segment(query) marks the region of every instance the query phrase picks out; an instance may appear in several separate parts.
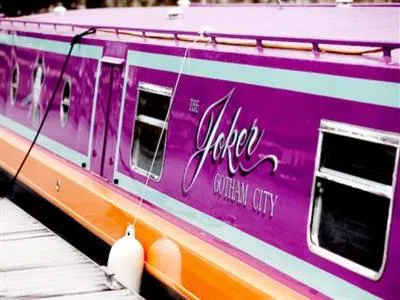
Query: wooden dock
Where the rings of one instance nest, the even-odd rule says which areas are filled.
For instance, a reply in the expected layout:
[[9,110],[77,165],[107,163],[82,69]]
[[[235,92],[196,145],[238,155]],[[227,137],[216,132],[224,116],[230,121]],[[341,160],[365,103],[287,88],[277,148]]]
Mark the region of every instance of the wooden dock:
[[144,299],[119,284],[114,282],[112,290],[107,283],[107,279],[102,269],[97,264],[73,247],[6,198],[0,198],[0,299],[39,299],[43,298],[64,300],[103,299]]

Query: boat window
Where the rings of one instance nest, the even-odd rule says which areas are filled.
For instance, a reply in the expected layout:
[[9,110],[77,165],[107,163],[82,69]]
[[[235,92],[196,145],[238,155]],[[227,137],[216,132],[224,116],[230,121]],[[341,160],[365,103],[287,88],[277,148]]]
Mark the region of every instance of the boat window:
[[311,203],[309,225],[309,245],[312,252],[370,279],[378,280],[382,274],[386,260],[387,246],[396,180],[395,179],[399,155],[400,135],[393,133],[385,132],[328,121],[322,121],[319,144]]
[[325,133],[323,141],[321,157],[321,168],[339,171],[343,173],[348,174],[387,185],[391,185],[395,159],[396,151],[395,147],[377,143],[373,143],[366,141],[349,137],[333,134]]
[[40,118],[40,109],[41,93],[44,80],[44,71],[43,60],[40,58],[33,72],[33,90],[32,94],[33,98],[32,105],[32,120],[34,128],[39,126]]
[[[140,83],[139,88],[135,121],[134,125],[133,140],[132,144],[131,157],[133,169],[142,174],[147,176],[150,171],[150,175],[154,180],[159,180],[162,172],[167,129],[166,119],[171,99],[172,89],[145,83]],[[152,167],[153,158],[154,162]],[[158,151],[156,152],[158,145]]]
[[12,74],[12,78],[10,92],[10,99],[11,105],[15,105],[16,101],[17,94],[18,90],[19,82],[19,69],[17,64],[16,64],[13,69]]
[[70,110],[71,98],[71,84],[69,80],[68,79],[65,83],[62,93],[61,99],[60,110],[60,117],[61,127],[65,127],[67,123]]

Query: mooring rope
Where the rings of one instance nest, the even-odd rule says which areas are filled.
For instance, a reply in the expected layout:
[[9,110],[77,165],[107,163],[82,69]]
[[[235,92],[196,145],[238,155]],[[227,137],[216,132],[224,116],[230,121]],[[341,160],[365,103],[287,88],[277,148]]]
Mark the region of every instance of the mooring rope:
[[146,195],[148,189],[148,185],[152,172],[154,165],[161,143],[170,115],[171,110],[175,97],[176,92],[180,81],[183,70],[189,54],[190,49],[199,41],[204,37],[204,33],[201,33],[199,37],[195,40],[189,44],[185,51],[180,68],[176,82],[171,96],[171,100],[162,129],[160,135],[152,161],[150,168],[147,175],[145,183],[143,187],[138,206],[137,207],[133,216],[133,220],[132,225],[135,228],[136,223],[142,206],[143,200]]

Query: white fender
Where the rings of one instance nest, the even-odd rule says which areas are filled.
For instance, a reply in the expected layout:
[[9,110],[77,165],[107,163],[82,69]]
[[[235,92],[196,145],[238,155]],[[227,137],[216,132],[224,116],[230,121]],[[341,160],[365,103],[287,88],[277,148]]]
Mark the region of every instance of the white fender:
[[115,273],[115,278],[122,284],[130,290],[139,294],[144,262],[144,250],[142,245],[135,237],[135,230],[133,226],[129,225],[124,236],[115,242],[111,249],[108,260],[108,268]]

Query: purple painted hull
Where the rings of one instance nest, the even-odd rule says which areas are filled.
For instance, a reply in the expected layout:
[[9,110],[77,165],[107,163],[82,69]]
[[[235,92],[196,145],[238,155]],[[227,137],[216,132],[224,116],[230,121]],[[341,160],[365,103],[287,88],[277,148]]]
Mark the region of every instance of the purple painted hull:
[[[400,132],[400,110],[345,101],[338,99],[324,97],[216,80],[185,77],[181,81],[172,113],[168,135],[164,176],[159,183],[150,182],[150,186],[218,219],[290,253],[384,298],[391,297],[399,292],[400,285],[394,283],[394,278],[400,277],[400,266],[399,245],[393,237],[390,241],[389,251],[393,253],[387,263],[384,277],[377,283],[348,271],[309,252],[307,244],[307,222],[318,140],[318,127],[321,119],[332,120],[394,132]],[[277,153],[280,163],[279,171],[272,177],[268,175],[269,167],[267,163],[244,178],[237,178],[249,184],[249,195],[257,188],[262,187],[267,191],[280,196],[274,210],[274,216],[269,219],[270,206],[266,215],[255,214],[249,202],[245,208],[213,192],[213,182],[217,173],[227,176],[227,160],[214,165],[208,157],[199,177],[187,196],[182,191],[181,185],[185,167],[194,151],[196,132],[200,117],[212,103],[226,95],[235,87],[235,91],[220,130],[227,133],[234,114],[238,107],[242,107],[243,111],[237,124],[237,128],[246,128],[257,117],[260,128],[266,129],[263,141],[258,149],[260,153]],[[138,81],[151,82],[163,86],[173,86],[177,76],[166,72],[157,72],[134,68],[135,76],[130,75],[125,109],[122,142],[120,150],[121,161],[118,167],[124,174],[144,183],[145,178],[131,170],[130,163],[131,143]],[[200,99],[203,108],[197,116],[188,114],[187,99]],[[400,230],[400,219],[395,210],[392,221],[391,236],[395,236]]]
[[[400,108],[346,100],[338,98],[238,82],[191,75],[182,75],[175,93],[167,133],[164,165],[160,182],[150,180],[149,186],[161,193],[244,232],[295,257],[380,297],[394,299],[400,292],[400,212],[399,207],[400,195],[397,188],[391,222],[386,266],[380,281],[373,281],[341,267],[310,252],[307,242],[308,221],[320,122],[324,119],[396,133],[400,133]],[[174,87],[179,76],[176,72],[157,70],[151,68],[121,65],[113,67],[104,62],[97,74],[98,63],[96,59],[74,57],[66,71],[66,76],[72,80],[73,95],[69,121],[65,128],[61,128],[59,118],[60,100],[56,100],[44,128],[43,135],[90,158],[90,171],[101,176],[111,184],[117,172],[143,184],[146,178],[131,168],[132,137],[136,110],[139,81],[167,87]],[[30,102],[24,101],[32,92],[33,68],[40,54],[45,63],[46,77],[42,93],[41,112],[45,109],[64,58],[63,55],[23,48],[0,45],[0,114],[31,129]],[[275,70],[303,71],[320,75],[330,75],[400,84],[400,67],[370,64],[358,65],[358,58],[344,62],[343,58],[327,57],[319,61],[269,56],[265,54],[237,54],[228,49],[203,51],[196,49],[190,51],[190,58],[232,63],[240,65],[271,68]],[[222,155],[222,147],[219,159],[211,160],[212,150],[206,153],[204,163],[199,167],[200,154],[194,157],[200,120],[210,107],[230,94],[217,131],[228,137],[236,114],[235,129],[248,128],[248,137],[255,120],[259,130],[265,130],[258,146],[253,145],[253,155],[231,158],[232,168],[256,166],[250,172],[229,172],[229,154]],[[315,295],[323,296],[316,288],[298,281],[252,256],[207,234],[207,240],[251,265],[311,297]],[[103,55],[127,59],[128,50],[152,54],[164,54],[182,57],[185,48],[135,43],[107,42],[95,39],[86,41],[87,45],[103,46]],[[22,84],[18,92],[16,105],[12,106],[9,100],[11,69],[15,62],[19,64]],[[229,192],[221,187],[223,182],[247,187],[245,198],[232,200]],[[201,231],[172,216],[169,211],[160,211],[161,215],[197,234]],[[274,165],[268,159],[255,166],[262,155],[274,155],[278,161],[276,171],[271,174]],[[125,68],[128,68],[123,117],[120,121]],[[190,99],[199,100],[198,114],[189,111]],[[262,195],[266,197],[261,213],[256,199]],[[199,134],[203,139],[207,134],[205,122]],[[23,34],[47,39],[55,37],[36,34]],[[217,106],[213,116],[215,121],[222,108]],[[95,94],[96,76],[98,76],[97,99]],[[118,136],[118,127],[121,121],[121,136]],[[196,163],[187,167],[192,157]],[[90,128],[92,121],[94,125],[92,138]],[[116,152],[119,160],[115,169]],[[400,176],[395,181],[400,186]],[[198,167],[201,171],[195,176]]]

